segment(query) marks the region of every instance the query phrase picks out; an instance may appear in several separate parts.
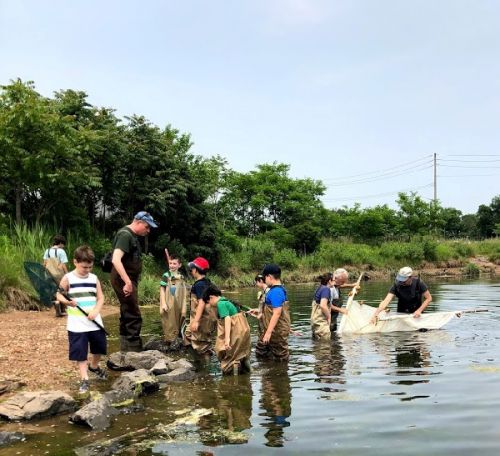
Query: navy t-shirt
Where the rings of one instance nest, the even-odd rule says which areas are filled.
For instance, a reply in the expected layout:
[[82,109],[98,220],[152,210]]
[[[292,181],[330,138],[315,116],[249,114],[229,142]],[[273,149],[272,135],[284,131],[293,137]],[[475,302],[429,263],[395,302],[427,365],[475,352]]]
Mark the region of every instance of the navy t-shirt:
[[428,289],[426,284],[418,278],[413,277],[410,285],[404,286],[394,283],[388,293],[394,294],[398,299],[397,312],[408,313],[413,313],[419,308],[422,302],[422,296]]
[[321,299],[325,298],[329,303],[331,295],[330,289],[328,286],[324,285],[320,285],[316,290],[315,292],[314,299],[317,304],[321,304]]
[[202,278],[198,280],[192,285],[191,292],[191,294],[195,295],[197,299],[202,299],[203,295],[204,292],[209,285],[210,284],[210,280],[206,278]]

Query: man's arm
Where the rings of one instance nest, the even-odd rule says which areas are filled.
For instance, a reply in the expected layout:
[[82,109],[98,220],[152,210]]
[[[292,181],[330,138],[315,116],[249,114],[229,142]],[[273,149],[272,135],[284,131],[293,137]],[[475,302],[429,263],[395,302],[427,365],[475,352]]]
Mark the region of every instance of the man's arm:
[[432,296],[428,290],[426,290],[423,295],[424,299],[424,300],[420,307],[414,312],[413,316],[416,318],[420,317],[421,314],[429,304],[432,300]]
[[374,314],[371,320],[372,323],[375,323],[376,319],[381,312],[386,309],[394,297],[395,296],[393,293],[389,292],[385,298],[379,305]]
[[131,294],[133,290],[132,282],[126,272],[122,262],[122,259],[125,253],[122,249],[117,248],[113,250],[112,263],[115,269],[125,284],[123,288],[123,291],[126,296]]

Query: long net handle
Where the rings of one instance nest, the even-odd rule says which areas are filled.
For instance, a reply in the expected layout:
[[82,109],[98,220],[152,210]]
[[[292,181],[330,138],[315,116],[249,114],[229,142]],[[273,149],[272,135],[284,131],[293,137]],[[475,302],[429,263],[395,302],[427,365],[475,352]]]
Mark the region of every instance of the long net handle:
[[357,293],[357,288],[359,285],[365,273],[363,272],[361,272],[360,276],[359,276],[357,281],[353,287],[349,295],[348,301],[346,305],[346,310],[348,311],[353,301],[355,296]]

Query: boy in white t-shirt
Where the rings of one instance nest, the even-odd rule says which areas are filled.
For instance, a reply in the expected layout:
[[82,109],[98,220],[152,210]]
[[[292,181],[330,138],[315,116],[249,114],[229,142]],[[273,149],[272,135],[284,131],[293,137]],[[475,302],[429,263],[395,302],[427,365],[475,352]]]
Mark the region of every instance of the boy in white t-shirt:
[[[96,275],[91,273],[95,257],[90,247],[84,245],[77,248],[74,253],[74,261],[75,269],[62,278],[60,286],[72,300],[68,301],[61,293],[57,294],[58,300],[67,305],[68,309],[67,325],[69,344],[69,360],[77,362],[81,378],[79,392],[83,394],[88,392],[90,387],[88,374],[89,370],[102,379],[106,378],[106,372],[98,366],[101,356],[107,354],[107,343],[105,331],[96,325],[93,320],[103,326],[102,318],[99,314],[104,304],[104,298],[100,282]],[[80,310],[76,308],[77,305],[88,313],[87,317]],[[89,365],[88,358],[89,346],[91,355]]]

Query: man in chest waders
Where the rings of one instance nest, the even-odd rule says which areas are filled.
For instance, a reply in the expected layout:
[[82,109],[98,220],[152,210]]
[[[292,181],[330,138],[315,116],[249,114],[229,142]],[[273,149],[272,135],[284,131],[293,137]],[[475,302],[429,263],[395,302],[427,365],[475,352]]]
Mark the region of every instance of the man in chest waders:
[[262,271],[262,275],[266,284],[269,289],[265,297],[262,316],[263,331],[256,345],[256,356],[262,358],[272,358],[282,361],[286,361],[289,359],[288,338],[290,332],[291,326],[287,293],[281,282],[281,270],[279,266],[275,264],[267,264]]
[[203,299],[203,294],[211,282],[205,277],[209,268],[209,263],[204,257],[198,257],[188,264],[188,269],[195,280],[190,292],[190,323],[184,334],[184,341],[185,345],[190,345],[199,355],[210,355],[212,352],[212,340],[215,332],[216,322],[215,312],[210,307]]
[[432,297],[426,284],[418,277],[413,277],[413,270],[409,267],[404,267],[399,270],[395,281],[384,300],[380,304],[371,320],[374,324],[380,312],[387,308],[394,297],[398,297],[397,313],[412,313],[415,318],[419,318],[421,314],[432,300]]
[[140,335],[142,324],[142,319],[138,299],[138,284],[142,268],[141,251],[138,236],[145,236],[149,234],[151,228],[157,228],[157,224],[149,213],[142,211],[137,213],[131,223],[118,231],[113,241],[112,268],[109,279],[120,303],[120,351],[131,351],[135,352],[142,351],[142,341]]

